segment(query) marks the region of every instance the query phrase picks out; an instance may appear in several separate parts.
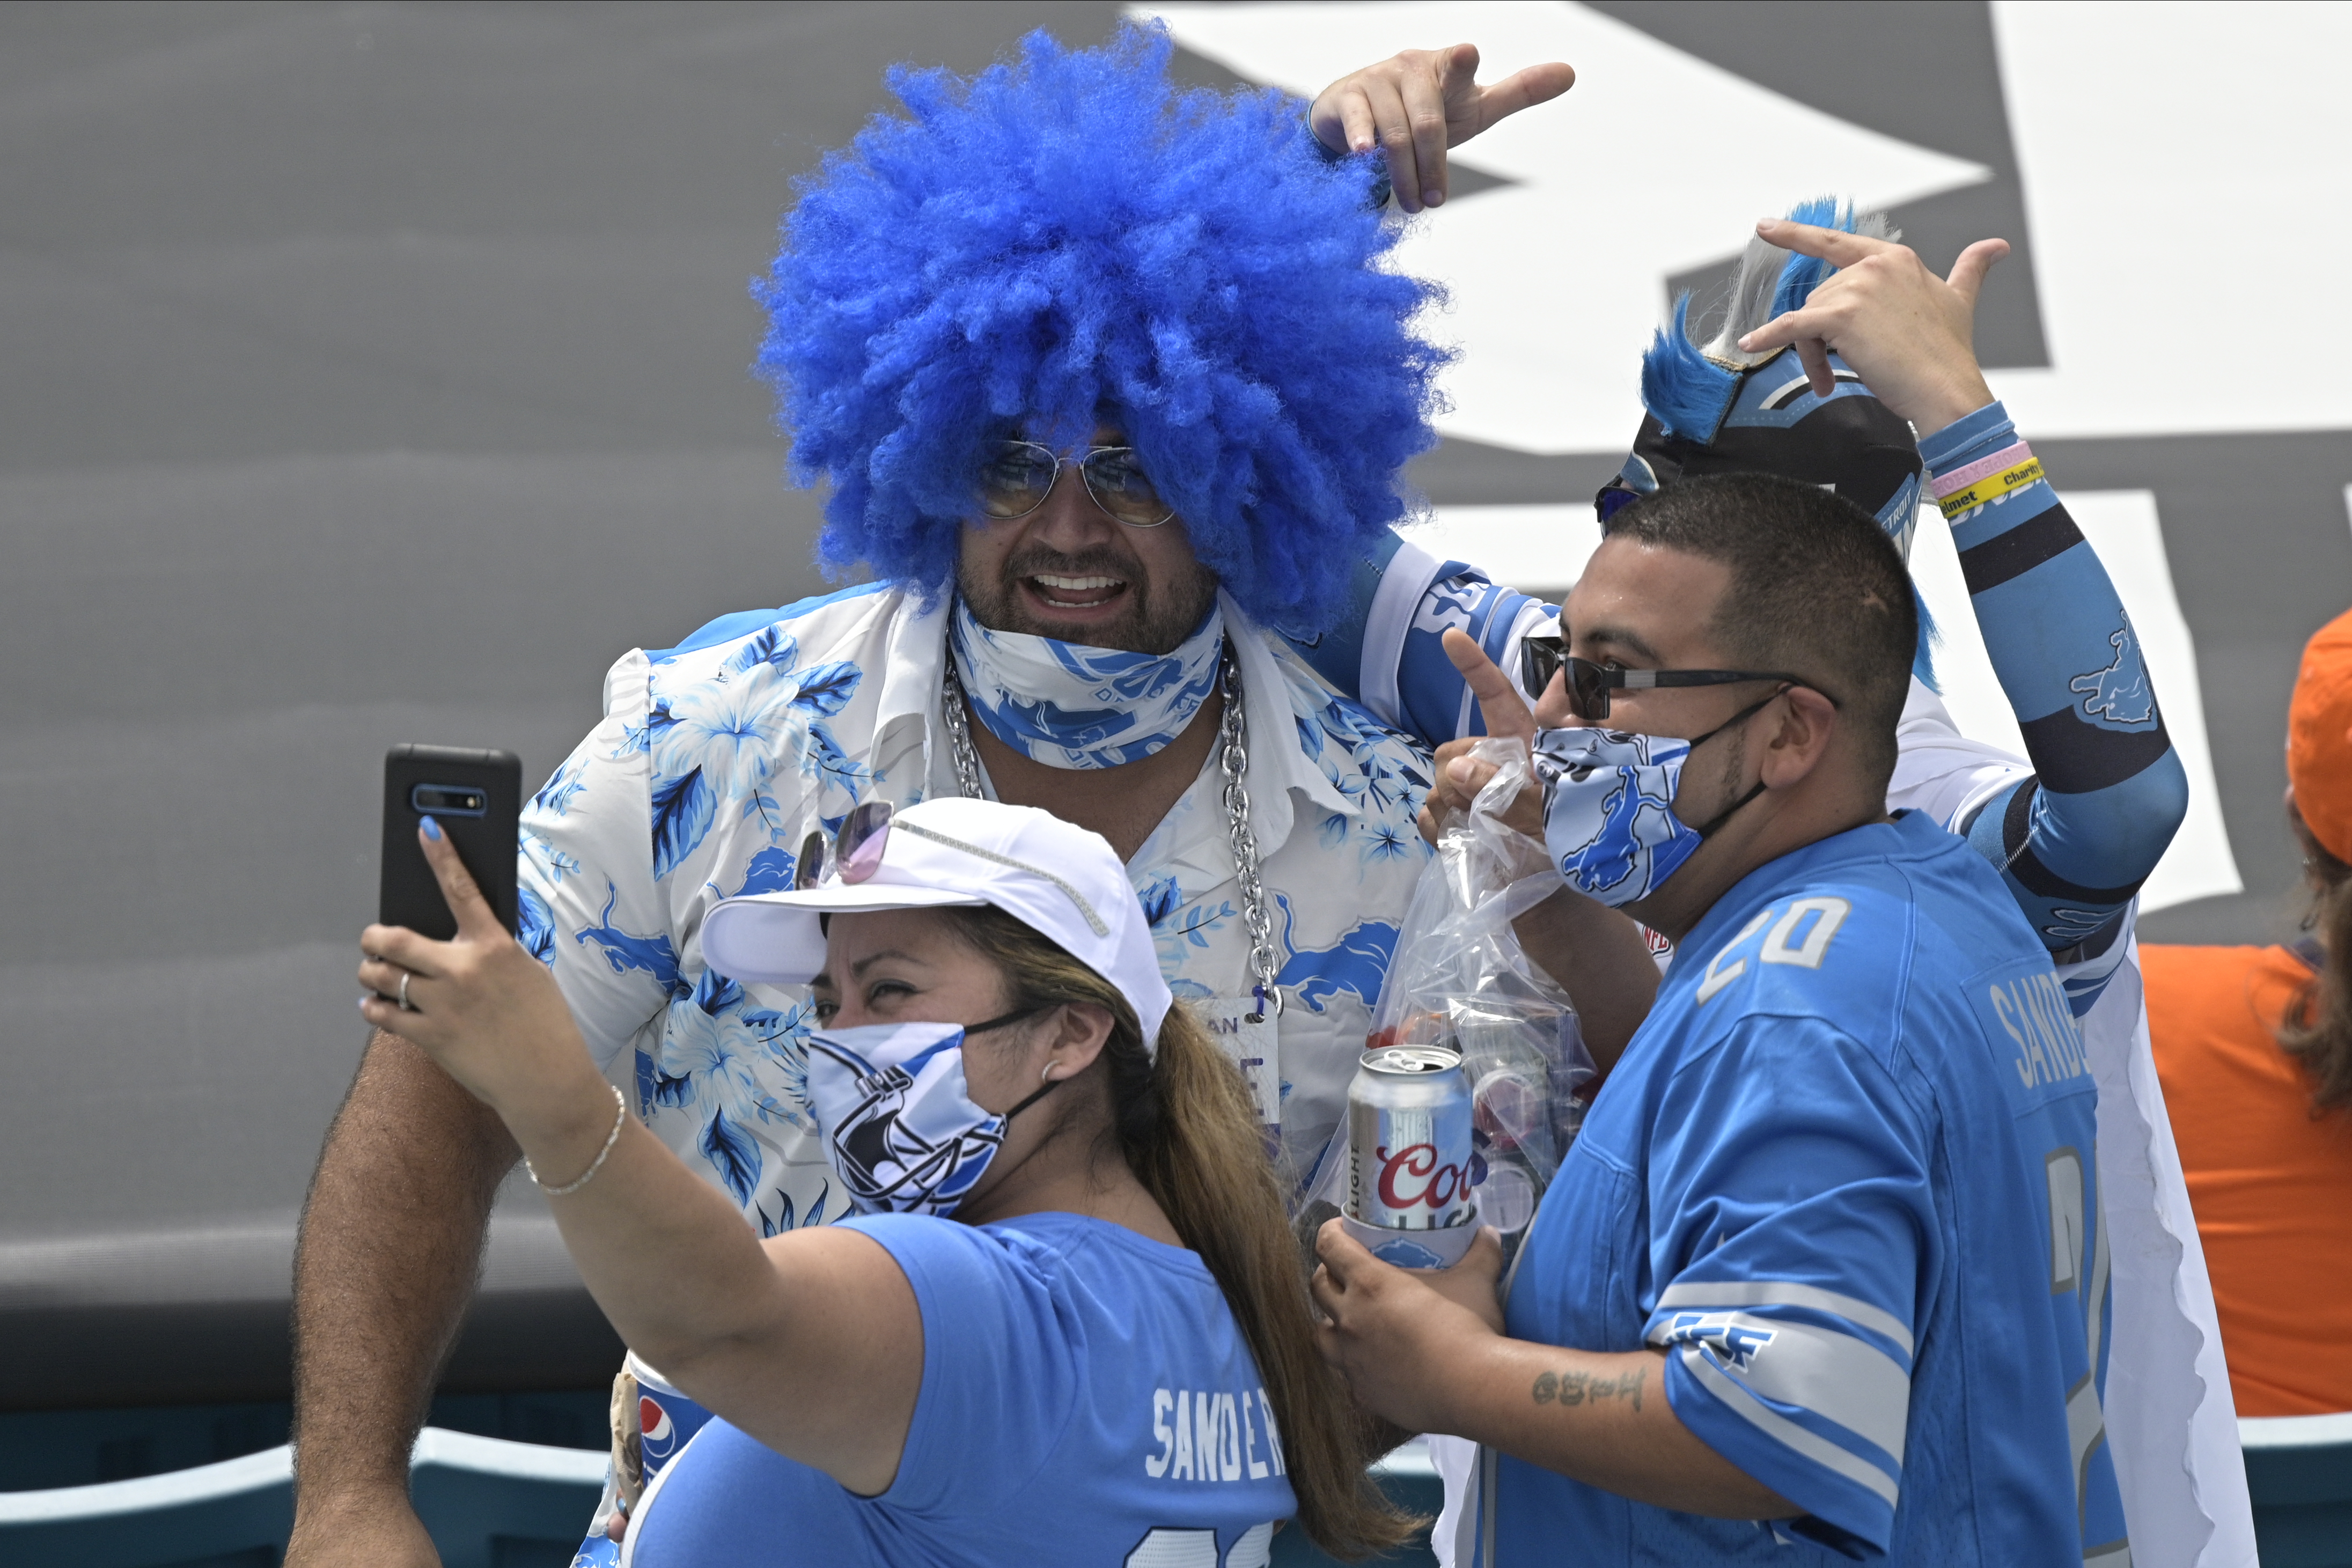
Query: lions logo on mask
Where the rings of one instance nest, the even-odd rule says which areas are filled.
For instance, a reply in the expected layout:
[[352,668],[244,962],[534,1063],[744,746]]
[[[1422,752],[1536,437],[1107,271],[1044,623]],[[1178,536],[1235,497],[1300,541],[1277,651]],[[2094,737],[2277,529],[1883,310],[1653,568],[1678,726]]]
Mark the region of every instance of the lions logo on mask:
[[1564,877],[1580,892],[1606,904],[1618,907],[1650,895],[1698,849],[1704,835],[1676,816],[1672,807],[1692,741],[1589,727],[1538,731],[1533,748],[1535,769],[1544,789],[1546,846]]

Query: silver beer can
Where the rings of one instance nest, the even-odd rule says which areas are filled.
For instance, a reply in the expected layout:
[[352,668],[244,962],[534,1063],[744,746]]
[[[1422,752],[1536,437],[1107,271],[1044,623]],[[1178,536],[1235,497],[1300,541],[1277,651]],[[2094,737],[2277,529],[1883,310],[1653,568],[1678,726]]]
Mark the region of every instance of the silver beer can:
[[1443,1047],[1398,1045],[1365,1051],[1349,1091],[1349,1218],[1383,1230],[1436,1230],[1468,1225],[1473,1219],[1473,1101],[1459,1053]]

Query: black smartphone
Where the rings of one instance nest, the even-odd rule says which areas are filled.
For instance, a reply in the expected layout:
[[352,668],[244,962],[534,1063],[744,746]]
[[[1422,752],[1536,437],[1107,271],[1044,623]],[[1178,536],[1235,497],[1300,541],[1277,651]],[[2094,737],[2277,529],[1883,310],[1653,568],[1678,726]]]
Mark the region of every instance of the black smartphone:
[[520,795],[520,760],[509,751],[411,745],[394,747],[385,755],[379,923],[404,926],[437,941],[454,938],[457,925],[417,841],[420,818],[432,816],[451,841],[505,928],[511,934],[517,924],[517,845]]

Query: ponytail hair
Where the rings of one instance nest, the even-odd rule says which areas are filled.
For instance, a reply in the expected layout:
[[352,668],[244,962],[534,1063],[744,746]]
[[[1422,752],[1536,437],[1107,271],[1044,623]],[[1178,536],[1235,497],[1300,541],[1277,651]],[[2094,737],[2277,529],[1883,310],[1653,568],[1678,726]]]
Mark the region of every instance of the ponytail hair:
[[2317,931],[2322,954],[2313,977],[2301,990],[2276,1028],[2276,1039],[2284,1052],[2297,1059],[2315,1081],[2314,1116],[2352,1103],[2352,867],[2325,849],[2298,817],[2295,821],[2317,889],[2305,925]]
[[1381,1448],[1375,1425],[1360,1413],[1343,1381],[1320,1358],[1315,1319],[1277,1177],[1243,1076],[1183,1004],[1171,1008],[1161,1026],[1155,1052],[1146,1051],[1134,1008],[1110,981],[1008,913],[989,907],[950,910],[966,940],[1002,969],[1016,1009],[1079,1001],[1106,1008],[1115,1022],[1104,1052],[1118,1151],[1218,1283],[1255,1361],[1278,1427],[1283,1461],[1297,1503],[1297,1524],[1325,1552],[1350,1559],[1403,1545],[1423,1521],[1399,1511],[1382,1495],[1368,1473]]

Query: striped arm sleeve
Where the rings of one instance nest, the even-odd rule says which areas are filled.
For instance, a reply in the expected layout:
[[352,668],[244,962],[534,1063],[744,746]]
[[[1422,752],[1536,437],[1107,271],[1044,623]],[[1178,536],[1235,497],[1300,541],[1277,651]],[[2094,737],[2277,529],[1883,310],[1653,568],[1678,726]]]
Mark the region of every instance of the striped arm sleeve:
[[1396,664],[1398,690],[1406,727],[1433,747],[1447,740],[1486,734],[1484,717],[1464,678],[1443,649],[1444,631],[1457,628],[1472,637],[1532,706],[1536,695],[1521,687],[1517,640],[1559,619],[1559,609],[1512,589],[1494,584],[1479,570],[1449,560],[1424,594],[1402,639]]
[[1390,529],[1375,538],[1349,566],[1349,599],[1330,629],[1314,633],[1285,630],[1286,638],[1332,688],[1360,702],[1381,720],[1433,747],[1461,737],[1485,735],[1485,724],[1465,681],[1443,651],[1443,633],[1456,627],[1471,636],[1518,686],[1517,641],[1558,618],[1558,608],[1490,581],[1484,571],[1457,560],[1443,560]]
[[1984,643],[2021,728],[2034,774],[1996,796],[1959,828],[1996,866],[2047,946],[2061,954],[2105,941],[2186,815],[2187,776],[2167,734],[2136,632],[2106,573],[1997,402],[1921,441],[1934,491],[1948,521]]

